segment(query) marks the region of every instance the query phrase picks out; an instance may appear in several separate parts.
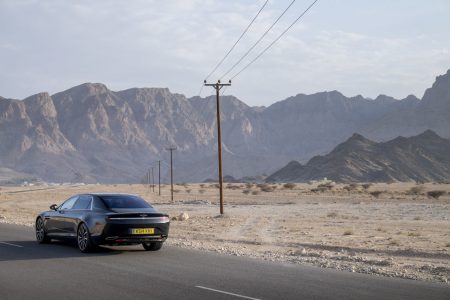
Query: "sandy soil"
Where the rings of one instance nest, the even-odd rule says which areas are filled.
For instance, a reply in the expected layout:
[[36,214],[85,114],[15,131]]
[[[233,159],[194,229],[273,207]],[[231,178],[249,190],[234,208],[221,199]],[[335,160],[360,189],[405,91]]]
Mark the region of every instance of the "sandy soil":
[[[415,183],[374,184],[369,187],[337,185],[322,192],[314,191],[318,185],[298,184],[293,188],[284,188],[282,184],[262,186],[239,184],[226,184],[225,195],[225,215],[219,215],[218,200],[218,190],[215,184],[200,184],[176,185],[173,204],[170,199],[169,186],[162,186],[162,196],[143,185],[93,185],[14,187],[0,187],[0,222],[14,223],[32,226],[36,215],[54,203],[59,203],[73,194],[85,192],[123,192],[139,194],[160,209],[174,217],[185,211],[190,217],[184,221],[172,220],[168,244],[240,256],[251,256],[267,260],[309,264],[329,268],[388,276],[449,283],[450,277],[450,184],[423,184],[411,195],[411,187],[418,187]],[[442,190],[446,193],[437,200],[426,196],[427,191]],[[376,198],[374,191],[380,191]]]

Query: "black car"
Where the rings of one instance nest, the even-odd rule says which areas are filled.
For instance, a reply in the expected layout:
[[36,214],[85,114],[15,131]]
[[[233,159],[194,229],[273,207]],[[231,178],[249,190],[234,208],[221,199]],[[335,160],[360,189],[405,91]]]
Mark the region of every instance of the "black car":
[[100,245],[125,245],[142,244],[145,250],[152,251],[159,250],[168,236],[170,220],[168,215],[161,213],[147,202],[136,195],[122,194],[94,193],[90,194],[82,194],[71,197],[58,206],[54,204],[50,206],[51,211],[45,211],[37,217],[35,225],[37,242],[42,243],[48,243],[53,239],[65,239],[69,238],[76,239],[80,252],[90,252]]

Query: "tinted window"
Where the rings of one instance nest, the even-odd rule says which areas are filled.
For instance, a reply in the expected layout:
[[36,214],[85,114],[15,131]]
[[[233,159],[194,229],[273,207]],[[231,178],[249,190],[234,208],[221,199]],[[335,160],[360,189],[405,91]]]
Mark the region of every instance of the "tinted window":
[[59,208],[60,210],[64,210],[71,209],[75,202],[78,198],[78,196],[77,196],[70,198],[63,203]]
[[92,197],[87,195],[81,195],[73,206],[72,209],[90,209],[91,205]]
[[153,207],[146,202],[146,201],[141,198],[136,196],[126,195],[103,195],[99,197],[104,201],[104,202],[107,207],[112,209],[115,208],[150,208]]
[[107,209],[107,208],[104,203],[104,201],[99,198],[100,197],[94,196],[93,203],[93,208],[102,209],[104,210]]

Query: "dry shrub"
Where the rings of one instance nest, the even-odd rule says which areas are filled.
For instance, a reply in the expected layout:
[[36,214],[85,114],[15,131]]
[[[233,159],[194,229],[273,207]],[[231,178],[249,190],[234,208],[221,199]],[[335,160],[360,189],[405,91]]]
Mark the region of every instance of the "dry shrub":
[[353,235],[353,231],[351,230],[348,230],[344,231],[343,235],[345,236],[349,235]]
[[420,220],[422,219],[418,216],[414,217],[414,220]]
[[204,189],[200,189],[199,192],[200,194],[204,194],[205,192],[205,190]]
[[418,195],[422,194],[424,190],[424,186],[415,186],[411,188],[407,191],[408,196],[409,195]]
[[364,183],[366,184],[362,184],[362,186],[364,190],[368,190],[372,185],[371,183]]
[[331,183],[329,182],[327,183],[320,184],[316,187],[320,190],[323,191],[330,190],[332,189],[334,185]]
[[335,218],[339,215],[335,212],[331,212],[327,214],[327,217],[331,218]]
[[445,244],[445,247],[450,247],[450,242],[449,242]]
[[266,192],[273,192],[275,190],[273,186],[265,186],[267,187],[263,187],[262,186],[261,191]]
[[246,189],[242,191],[242,193],[247,195],[252,191],[250,189]]
[[371,195],[376,198],[380,198],[378,197],[384,192],[382,191],[373,191],[369,193],[371,194],[369,195]]
[[415,237],[419,237],[421,234],[418,232],[410,232],[409,231],[408,236]]
[[442,196],[446,194],[446,192],[442,190],[435,190],[427,192],[427,196],[431,198],[433,198],[437,200]]
[[245,186],[247,189],[251,189],[253,187],[253,183],[246,183]]
[[350,183],[350,184],[343,187],[343,189],[348,191],[349,192],[353,191],[358,189],[358,184],[356,183]]
[[388,244],[394,246],[399,246],[400,244],[397,240],[393,240]]
[[178,189],[174,189],[173,192],[175,193],[179,193],[181,191]]
[[283,188],[291,190],[295,188],[296,186],[296,184],[292,183],[285,183],[283,186]]
[[201,186],[199,187],[204,188],[205,186],[205,184],[203,183],[199,185]]
[[187,189],[186,192],[189,193],[191,192],[191,189]]
[[258,191],[252,191],[252,195],[258,195],[261,193]]

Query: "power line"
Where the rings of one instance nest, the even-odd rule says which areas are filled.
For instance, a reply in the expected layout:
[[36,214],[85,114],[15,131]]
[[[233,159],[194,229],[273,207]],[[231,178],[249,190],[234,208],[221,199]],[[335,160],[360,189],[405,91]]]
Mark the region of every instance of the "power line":
[[251,21],[250,24],[249,24],[241,35],[231,48],[226,54],[215,67],[208,75],[205,79],[206,80],[210,79],[209,78],[219,67],[232,51],[236,46],[238,43],[249,29],[261,12],[267,4],[268,2],[268,0],[265,1],[265,2],[256,15]]
[[[230,49],[225,55],[214,68],[206,77],[205,80],[208,80],[211,75],[217,70],[224,61],[234,49],[239,42],[247,32],[260,14],[267,4],[269,0],[266,0],[255,16],[251,21],[237,40]],[[203,83],[198,94],[200,96],[204,86]]]
[[219,78],[221,79],[225,77],[227,75],[248,55],[261,41],[270,31],[278,22],[284,15],[295,2],[297,0],[293,0],[288,6],[282,13],[275,21],[263,34],[249,49],[230,69],[228,69],[226,73],[222,76]]
[[295,24],[313,7],[318,0],[315,0],[300,16],[283,31],[276,39],[272,42],[259,54],[251,61],[238,72],[234,75],[231,78],[231,80],[238,76],[240,74],[257,60],[268,50]]

